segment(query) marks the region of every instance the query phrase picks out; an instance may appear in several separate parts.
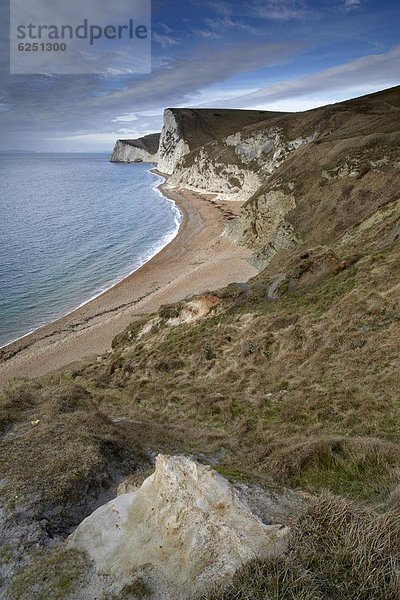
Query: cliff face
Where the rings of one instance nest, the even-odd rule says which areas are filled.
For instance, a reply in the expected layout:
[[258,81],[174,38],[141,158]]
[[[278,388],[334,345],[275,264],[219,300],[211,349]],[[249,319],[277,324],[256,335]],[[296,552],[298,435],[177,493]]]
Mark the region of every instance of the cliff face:
[[187,154],[176,164],[175,169],[169,182],[169,186],[180,186],[195,190],[217,194],[220,200],[247,200],[257,191],[268,176],[295,150],[303,144],[311,141],[316,136],[316,131],[305,132],[300,136],[293,138],[280,124],[270,125],[268,120],[264,120],[262,123],[245,127],[240,131],[210,143]]
[[[227,227],[226,233],[232,240],[254,250],[252,263],[259,268],[265,267],[278,252],[290,250],[302,242],[329,243],[356,223],[360,201],[369,217],[378,205],[389,202],[400,183],[399,151],[400,145],[400,93],[398,87],[377,94],[301,113],[278,113],[272,112],[211,109],[165,109],[162,134],[153,134],[137,140],[118,140],[110,160],[117,162],[154,162],[158,159],[158,170],[169,175],[167,186],[215,194],[221,201],[234,200],[245,202],[240,217]],[[342,214],[332,227],[332,215]]]
[[[220,188],[225,197],[248,198],[237,221],[229,221],[228,236],[254,250],[253,261],[263,270],[250,280],[163,307],[155,314],[143,315],[115,338],[110,352],[38,380],[14,380],[0,395],[0,481],[0,597],[22,600],[41,597],[81,600],[108,598],[188,599],[197,590],[200,598],[324,598],[389,600],[399,597],[400,424],[399,381],[400,184],[400,87],[374,95],[296,115],[277,116],[216,138],[180,157],[168,182],[195,185],[204,191]],[[159,457],[153,475],[152,457],[161,452],[176,455]],[[234,192],[228,173],[242,178]],[[208,594],[206,589],[220,581],[221,588]],[[291,529],[275,529],[280,522]],[[189,133],[182,141],[190,147]]]
[[228,136],[247,126],[284,113],[271,113],[264,111],[217,109],[179,109],[169,108],[164,111],[164,123],[161,134],[158,168],[162,172],[170,175],[174,173],[181,158],[194,150],[217,140]]
[[269,171],[262,184],[247,201],[242,209],[240,217],[227,228],[227,234],[236,242],[254,250],[253,263],[260,268],[266,267],[277,252],[289,250],[299,244],[314,245],[331,245],[347,235],[362,222],[372,218],[397,198],[400,185],[400,88],[386,92],[319,109],[284,119],[288,128],[293,128],[303,136],[304,143],[300,145],[294,144],[290,152]]
[[164,124],[161,132],[159,152],[158,169],[165,174],[169,174],[173,173],[176,164],[182,156],[189,152],[189,147],[182,134],[179,128],[177,120],[173,110],[166,109],[164,113]]
[[141,138],[135,139],[117,140],[110,159],[111,162],[147,162],[152,163],[157,162],[158,156],[158,150],[160,134],[156,133],[157,134],[150,134]]
[[227,228],[227,235],[236,242],[254,250],[253,263],[260,268],[265,267],[277,252],[287,251],[301,243],[329,243],[356,224],[360,209],[369,218],[380,205],[390,202],[400,184],[400,88],[394,88],[377,94],[301,113],[259,113],[243,111],[194,111],[168,108],[160,143],[159,169],[171,175],[166,185],[215,194],[219,200],[237,200],[245,202],[240,217]]

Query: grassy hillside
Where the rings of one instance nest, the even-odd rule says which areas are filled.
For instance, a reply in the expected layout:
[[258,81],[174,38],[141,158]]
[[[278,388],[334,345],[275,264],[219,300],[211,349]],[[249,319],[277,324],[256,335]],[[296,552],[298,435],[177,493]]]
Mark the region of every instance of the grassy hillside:
[[[281,131],[286,140],[305,139],[312,134],[313,141],[302,145],[288,155],[247,202],[238,221],[232,228],[233,237],[239,242],[255,250],[255,264],[266,265],[278,250],[301,244],[335,244],[345,232],[370,218],[395,198],[400,186],[400,88],[394,88],[385,92],[302,113],[273,119],[271,123]],[[281,240],[276,238],[276,231],[282,230]]]
[[[92,362],[30,382],[12,383],[2,396],[1,502],[5,512],[3,561],[14,573],[9,597],[32,598],[32,580],[47,579],[38,588],[52,598],[66,598],[79,583],[79,561],[42,551],[62,540],[71,528],[113,492],[112,488],[126,476],[142,478],[152,454],[160,452],[189,454],[215,466],[223,476],[267,489],[295,491],[299,499],[299,511],[290,517],[291,534],[289,551],[283,561],[255,562],[238,573],[230,588],[214,590],[211,599],[394,600],[400,597],[400,303],[400,214],[399,89],[371,97],[377,111],[368,106],[366,121],[363,107],[369,98],[351,104],[345,139],[340,131],[344,121],[331,116],[331,134],[325,120],[327,142],[304,145],[281,166],[268,185],[279,182],[283,189],[293,180],[296,204],[284,217],[296,233],[296,245],[277,250],[255,279],[162,308],[158,313],[137,320],[114,340],[112,351]],[[250,200],[241,216],[248,229],[242,241],[262,253],[270,239],[260,195]],[[17,568],[30,556],[35,556],[29,577]],[[67,576],[62,582],[55,576],[60,564]],[[22,556],[16,549],[22,538],[26,547]],[[305,113],[303,125],[318,112]],[[143,590],[126,597],[143,597]]]

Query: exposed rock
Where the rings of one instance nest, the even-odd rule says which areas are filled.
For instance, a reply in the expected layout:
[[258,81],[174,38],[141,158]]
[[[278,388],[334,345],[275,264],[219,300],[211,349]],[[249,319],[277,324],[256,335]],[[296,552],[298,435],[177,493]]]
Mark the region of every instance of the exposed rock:
[[266,300],[273,301],[277,301],[280,297],[279,288],[287,279],[286,273],[280,273],[274,277],[274,278],[268,285],[265,296]]
[[97,574],[113,576],[121,581],[121,587],[140,574],[154,598],[173,599],[187,599],[202,593],[216,582],[232,576],[239,567],[256,556],[265,557],[278,555],[284,551],[288,529],[279,525],[268,526],[262,523],[239,498],[234,488],[211,468],[196,463],[188,458],[163,456],[157,457],[155,473],[145,480],[140,489],[121,495],[97,510],[81,523],[69,539],[68,546],[84,552],[94,563]]
[[183,187],[200,192],[216,193],[219,200],[247,200],[256,192],[269,176],[288,156],[302,145],[311,142],[317,135],[317,128],[312,134],[294,139],[287,139],[283,128],[274,125],[269,127],[268,123],[276,117],[275,113],[265,113],[264,122],[245,127],[240,131],[180,155],[180,160],[175,161],[172,176],[167,182],[168,187]]
[[181,134],[176,117],[173,110],[167,109],[164,112],[164,118],[160,141],[160,146],[158,164],[158,169],[165,174],[170,174],[172,173],[177,162],[183,155],[189,152],[189,146]]
[[360,206],[369,208],[364,216],[367,220],[379,209],[396,198],[399,175],[399,124],[398,89],[394,89],[302,113],[260,113],[256,111],[167,109],[160,143],[159,168],[170,176],[165,186],[172,188],[185,188],[201,193],[213,193],[217,202],[231,200],[246,202],[238,219],[225,232],[234,242],[247,246],[255,252],[249,261],[259,269],[267,267],[277,253],[291,251],[300,241],[312,245],[331,243],[351,228],[359,225]]
[[[355,237],[382,221],[381,217],[398,197],[399,176],[398,161],[400,144],[399,129],[400,111],[392,100],[395,90],[388,91],[299,114],[275,118],[270,122],[247,128],[227,139],[235,153],[235,170],[239,159],[244,173],[248,169],[264,180],[249,199],[247,184],[242,191],[242,199],[247,200],[238,219],[228,226],[226,233],[235,242],[251,248],[255,253],[249,261],[258,268],[266,268],[276,254],[283,256],[300,242],[312,245],[329,245],[344,235],[342,245],[354,245]],[[361,213],[365,223],[359,222]],[[225,165],[225,173],[231,168]]]
[[135,139],[118,140],[115,146],[110,159],[111,162],[129,162],[127,163],[144,162],[153,163],[157,162],[158,156],[158,149],[160,137],[159,133],[154,134],[150,134],[141,138]]
[[207,314],[221,302],[215,295],[208,294],[195,298],[192,300],[182,303],[182,305],[178,315],[167,320],[167,325],[173,326],[185,323],[188,324],[196,321]]
[[218,200],[224,201],[229,200],[247,200],[261,186],[263,179],[255,169],[241,162],[236,156],[232,159],[232,149],[224,145],[224,141],[211,143],[206,147],[197,149],[181,159],[176,165],[173,173],[167,183],[168,188],[181,187],[202,193],[211,193],[216,194]]
[[[115,496],[115,486],[131,473],[137,475],[149,466],[148,456],[141,448],[129,426],[123,423],[115,423],[101,412],[86,389],[70,381],[56,381],[45,388],[38,382],[17,381],[4,390],[0,400],[3,429],[0,438],[0,598],[12,598],[8,590],[9,581],[17,571],[24,568],[32,559],[31,553],[61,543],[85,517]],[[19,600],[39,597],[30,592],[25,596],[18,596]]]
[[259,269],[265,268],[275,254],[280,250],[293,248],[298,242],[292,226],[286,221],[285,217],[296,205],[294,196],[290,193],[286,193],[281,189],[274,189],[270,191],[258,193],[257,198],[250,202],[242,210],[240,218],[232,222],[226,229],[227,235],[236,243],[247,246],[255,251],[251,261]]
[[208,109],[185,109],[169,108],[164,111],[164,123],[161,134],[158,167],[163,173],[172,174],[181,158],[187,154],[216,140],[224,138],[238,131],[244,127],[284,113],[279,113],[254,110]]
[[236,480],[233,484],[237,493],[241,501],[246,503],[254,514],[261,519],[264,524],[269,525],[285,522],[291,522],[301,514],[306,509],[308,502],[304,493],[299,493],[281,486],[277,490],[270,484],[269,489],[262,488],[256,484],[245,483]]

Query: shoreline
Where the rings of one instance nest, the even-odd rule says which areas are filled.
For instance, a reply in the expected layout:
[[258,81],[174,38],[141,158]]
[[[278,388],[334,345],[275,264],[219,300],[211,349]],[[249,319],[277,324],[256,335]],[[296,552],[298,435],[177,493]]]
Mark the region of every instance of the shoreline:
[[158,310],[161,305],[178,301],[190,295],[221,287],[235,281],[242,282],[257,274],[257,270],[245,260],[251,252],[234,244],[221,235],[228,219],[239,211],[242,202],[216,203],[210,197],[186,190],[171,190],[166,187],[167,177],[155,169],[150,170],[155,174],[166,179],[156,187],[164,196],[175,203],[182,216],[180,226],[175,237],[149,260],[136,270],[99,295],[64,316],[37,329],[0,349],[0,387],[10,379],[17,377],[33,378],[104,353],[111,348],[112,339],[133,321],[143,315]]
[[56,323],[67,317],[85,306],[108,292],[113,288],[136,272],[142,267],[149,262],[173,241],[178,236],[183,219],[183,214],[174,200],[169,199],[167,195],[160,190],[161,186],[167,181],[167,176],[156,170],[156,168],[152,168],[147,171],[163,179],[163,181],[156,183],[151,189],[158,192],[164,198],[174,206],[179,214],[177,227],[172,238],[161,246],[157,246],[155,252],[143,261],[143,263],[125,275],[123,275],[113,283],[71,309],[46,323],[39,325],[28,332],[0,346],[0,365],[1,363],[1,352],[14,344],[21,341],[44,328]]

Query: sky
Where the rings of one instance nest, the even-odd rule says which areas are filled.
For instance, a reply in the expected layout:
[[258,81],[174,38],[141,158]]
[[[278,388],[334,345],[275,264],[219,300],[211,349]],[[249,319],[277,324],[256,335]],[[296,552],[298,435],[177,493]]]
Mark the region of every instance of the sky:
[[109,56],[106,70],[101,74],[61,75],[56,74],[10,75],[7,0],[0,0],[1,33],[0,76],[0,150],[111,152],[116,139],[133,138],[161,130],[163,110],[167,107],[223,107],[249,109],[300,111],[336,102],[398,85],[400,77],[400,0],[152,0],[151,71],[140,74],[129,68],[137,57],[125,52],[123,69],[113,67],[114,55]]

